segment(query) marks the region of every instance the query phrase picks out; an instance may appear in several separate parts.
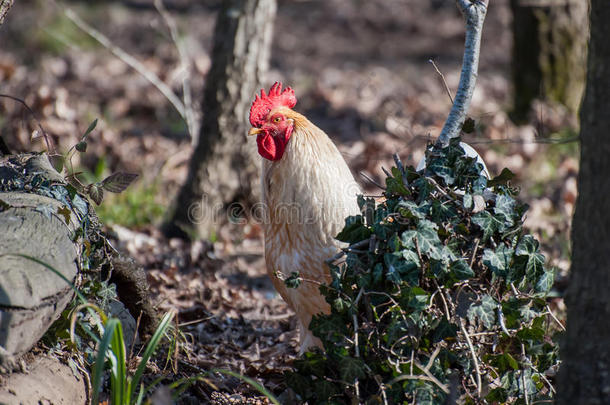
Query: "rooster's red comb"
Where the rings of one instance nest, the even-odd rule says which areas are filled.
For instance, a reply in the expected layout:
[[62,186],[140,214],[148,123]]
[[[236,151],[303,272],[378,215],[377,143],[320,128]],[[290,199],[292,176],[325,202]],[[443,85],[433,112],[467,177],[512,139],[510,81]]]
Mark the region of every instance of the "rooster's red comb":
[[249,119],[252,126],[254,127],[258,127],[262,126],[269,112],[274,108],[280,106],[285,106],[292,109],[296,104],[297,100],[293,90],[289,86],[282,91],[282,83],[276,82],[270,89],[268,94],[265,94],[265,90],[261,88],[261,92],[260,96],[257,95],[251,106]]

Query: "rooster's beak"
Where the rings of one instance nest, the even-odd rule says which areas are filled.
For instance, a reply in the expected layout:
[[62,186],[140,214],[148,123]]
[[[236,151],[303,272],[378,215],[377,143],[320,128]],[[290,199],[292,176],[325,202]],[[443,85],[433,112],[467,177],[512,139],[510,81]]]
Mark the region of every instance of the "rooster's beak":
[[248,135],[251,136],[257,135],[263,131],[259,128],[254,128],[254,127],[249,130]]

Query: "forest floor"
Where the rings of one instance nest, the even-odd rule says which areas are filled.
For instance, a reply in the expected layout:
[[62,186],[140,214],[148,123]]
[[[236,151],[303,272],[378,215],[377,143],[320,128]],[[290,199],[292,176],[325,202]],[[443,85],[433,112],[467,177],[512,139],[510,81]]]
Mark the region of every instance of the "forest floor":
[[[108,197],[97,211],[118,247],[139,261],[147,271],[152,293],[160,310],[176,309],[185,340],[172,372],[175,379],[211,369],[227,369],[255,379],[277,394],[283,391],[281,375],[296,356],[297,344],[294,318],[265,275],[261,227],[255,223],[220,223],[213,240],[189,242],[165,239],[157,228],[185,177],[192,146],[185,124],[166,99],[149,82],[78,29],[63,15],[67,5],[179,92],[181,88],[180,60],[162,19],[149,0],[67,3],[27,0],[17,2],[0,31],[3,47],[0,51],[0,92],[23,99],[32,109],[59,152],[75,144],[93,119],[100,118],[86,151],[72,160],[89,182],[119,170],[141,173],[139,181],[121,195]],[[268,83],[279,80],[294,87],[299,99],[298,108],[333,138],[353,170],[383,183],[382,167],[392,167],[392,154],[398,152],[407,164],[415,164],[421,158],[426,142],[438,134],[451,105],[442,81],[429,60],[434,59],[451,89],[457,88],[463,48],[463,21],[452,2],[407,0],[286,0],[279,3]],[[515,126],[509,119],[511,33],[508,0],[497,0],[491,5],[484,33],[478,84],[471,111],[477,126],[465,139],[481,153],[493,176],[506,166],[515,173],[522,199],[530,205],[526,225],[539,239],[550,266],[557,267],[557,296],[562,294],[569,265],[570,220],[576,195],[577,142],[555,143],[575,136],[575,118],[559,107],[536,102],[528,125]],[[211,37],[219,1],[174,0],[165,2],[184,36],[192,63],[191,82],[196,112],[210,62]],[[0,99],[0,130],[12,152],[47,149],[32,119],[19,104]],[[205,401],[217,404],[266,402],[256,398],[251,387],[238,379],[216,375],[194,386],[182,399],[184,403]],[[367,193],[380,193],[373,184],[358,176]],[[553,306],[561,312],[563,305],[559,297]]]

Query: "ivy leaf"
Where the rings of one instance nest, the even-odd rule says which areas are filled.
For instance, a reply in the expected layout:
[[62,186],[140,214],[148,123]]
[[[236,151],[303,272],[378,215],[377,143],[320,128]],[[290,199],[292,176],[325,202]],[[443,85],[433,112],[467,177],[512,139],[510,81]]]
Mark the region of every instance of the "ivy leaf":
[[404,186],[402,179],[402,175],[397,167],[392,167],[392,173],[393,177],[386,177],[386,193],[396,195],[406,196],[410,194],[409,190]]
[[471,217],[473,223],[479,226],[483,231],[483,236],[482,241],[485,241],[497,231],[503,229],[503,224],[494,217],[490,212],[486,211],[482,211],[475,214]]
[[544,273],[545,256],[538,252],[539,243],[534,238],[532,235],[525,235],[520,241],[517,246],[515,253],[517,257],[517,263],[514,263],[525,270],[526,279],[533,284],[537,284],[538,277]]
[[459,259],[450,264],[450,269],[451,273],[459,280],[466,280],[470,278],[474,277],[475,273],[464,259]]
[[442,258],[440,250],[441,248],[441,242],[437,233],[438,225],[428,220],[420,220],[417,225],[417,230],[406,230],[401,236],[401,240],[404,246],[411,249],[416,248],[415,240],[417,242],[417,246],[422,254],[425,254],[431,258],[439,260]]
[[444,316],[440,322],[438,326],[434,330],[432,336],[432,342],[435,343],[439,342],[448,338],[453,338],[457,336],[458,326],[454,324],[449,322]]
[[485,357],[485,361],[497,368],[497,371],[502,374],[509,370],[519,370],[519,364],[510,353],[507,352],[502,354],[496,355],[490,354]]
[[292,272],[290,276],[284,280],[285,285],[289,288],[294,289],[298,288],[300,285],[302,281],[299,272]]
[[476,318],[488,329],[492,327],[495,324],[496,314],[495,312],[498,306],[497,302],[490,296],[486,294],[481,299],[480,303],[471,305],[467,312],[468,319],[474,323]]
[[512,197],[504,195],[498,195],[496,199],[495,207],[494,209],[495,217],[499,219],[503,219],[504,225],[511,227],[514,223],[515,212],[516,202]]
[[499,175],[488,181],[487,184],[490,187],[495,187],[501,185],[508,185],[508,182],[514,178],[515,176],[516,175],[507,168],[504,168]]
[[419,281],[419,267],[418,262],[405,260],[401,257],[403,254],[398,255],[393,253],[386,253],[384,256],[384,263],[386,267],[386,276],[388,280],[396,284],[399,284],[404,281],[410,285],[417,285]]
[[58,215],[62,215],[67,226],[70,223],[71,213],[70,209],[67,206],[63,205],[62,207],[57,209],[57,213]]
[[371,231],[364,224],[364,218],[360,215],[355,216],[351,216],[347,217],[345,221],[346,223],[343,229],[335,238],[341,241],[352,244],[360,241],[365,239],[371,235]]
[[351,383],[357,378],[364,378],[366,374],[366,370],[364,362],[360,358],[348,357],[344,357],[339,365],[339,372],[342,380],[346,382]]
[[139,175],[134,173],[121,172],[117,172],[109,176],[103,180],[100,184],[102,188],[110,192],[115,193],[120,193],[126,189]]
[[484,265],[488,267],[494,274],[500,277],[505,278],[507,277],[508,272],[514,252],[513,249],[503,244],[502,243],[495,251],[491,249],[485,249],[483,255],[482,260]]
[[541,293],[548,293],[551,289],[553,285],[555,276],[554,271],[550,270],[545,270],[544,272],[538,280],[535,285],[536,292]]

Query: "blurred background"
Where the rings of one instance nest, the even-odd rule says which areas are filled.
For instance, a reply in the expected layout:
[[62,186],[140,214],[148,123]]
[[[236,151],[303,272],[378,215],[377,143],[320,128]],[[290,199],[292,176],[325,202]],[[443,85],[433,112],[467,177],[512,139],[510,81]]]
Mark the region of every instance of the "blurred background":
[[[260,225],[238,212],[214,223],[204,237],[191,241],[164,236],[158,227],[170,220],[176,195],[188,177],[189,163],[207,109],[201,103],[213,60],[215,20],[220,9],[226,10],[227,1],[165,0],[161,11],[152,0],[80,1],[18,0],[0,30],[0,92],[24,100],[34,115],[12,100],[0,99],[0,132],[11,152],[42,151],[48,148],[36,125],[38,120],[58,153],[77,143],[94,118],[99,122],[89,137],[87,152],[76,154],[72,161],[84,182],[95,182],[118,170],[139,173],[141,178],[122,194],[108,196],[96,210],[115,242],[144,265],[161,308],[178,307],[183,321],[221,312],[218,328],[240,345],[245,329],[232,329],[230,319],[266,319],[265,324],[248,324],[248,328],[269,328],[276,336],[265,344],[262,333],[258,357],[244,357],[246,342],[230,356],[217,354],[217,362],[227,362],[248,375],[266,375],[282,365],[282,356],[293,356],[296,344],[284,303],[276,296],[265,275]],[[417,165],[427,142],[437,137],[452,104],[443,81],[454,94],[459,79],[464,37],[464,22],[453,1],[383,0],[279,0],[274,22],[269,67],[262,84],[266,87],[278,80],[294,88],[299,101],[296,108],[332,137],[368,194],[381,194],[373,182],[384,183],[383,168],[393,167],[392,154],[398,152],[406,164]],[[570,222],[576,196],[578,109],[584,83],[586,15],[579,7],[553,7],[512,0],[492,0],[484,29],[478,81],[469,115],[475,121],[463,138],[480,152],[494,177],[506,166],[517,175],[513,183],[521,189],[520,198],[531,206],[525,223],[541,242],[549,265],[557,268],[559,289],[569,265]],[[191,127],[157,86],[126,63],[125,59],[135,58],[144,70],[161,80],[192,114]],[[246,137],[248,114],[243,114],[235,142],[255,142]],[[260,350],[276,350],[277,363],[261,361]],[[210,340],[221,339],[219,330],[204,330]],[[204,358],[214,358],[204,346],[198,348]],[[92,37],[96,30],[106,38],[105,44]],[[173,24],[182,47],[182,54],[171,31]],[[223,203],[246,201],[241,195]],[[117,47],[129,56],[117,56]]]

